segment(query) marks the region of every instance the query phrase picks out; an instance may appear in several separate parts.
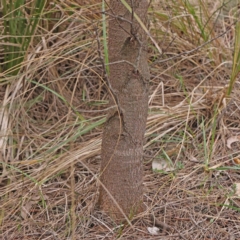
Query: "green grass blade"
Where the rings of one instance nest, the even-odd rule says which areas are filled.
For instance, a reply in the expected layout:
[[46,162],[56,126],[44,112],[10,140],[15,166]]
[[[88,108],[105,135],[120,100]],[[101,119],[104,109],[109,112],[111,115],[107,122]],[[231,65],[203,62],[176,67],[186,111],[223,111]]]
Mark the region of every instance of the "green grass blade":
[[85,118],[71,105],[69,103],[65,98],[50,88],[45,85],[42,84],[32,80],[31,83],[33,83],[52,93],[60,99],[75,112],[81,121],[85,121]]
[[30,176],[30,175],[19,169],[11,165],[4,162],[0,162],[2,164],[3,164],[8,167],[16,171],[17,172],[21,173],[23,175],[29,179],[33,182],[37,184],[38,184],[38,181],[34,178]]
[[[36,0],[31,3],[25,3],[25,0],[9,1],[3,0],[3,13],[4,35],[4,61],[3,70],[10,72],[10,75],[16,75],[19,71],[22,63],[24,59],[29,46],[34,36],[39,23],[42,12],[46,3],[46,0],[40,1]],[[30,13],[28,14],[25,13],[30,11]]]
[[80,126],[75,135],[69,138],[55,146],[47,150],[45,153],[48,154],[55,151],[70,142],[71,142],[75,141],[77,138],[89,132],[95,128],[105,123],[106,119],[105,117],[101,119],[88,125],[83,128],[83,126]]

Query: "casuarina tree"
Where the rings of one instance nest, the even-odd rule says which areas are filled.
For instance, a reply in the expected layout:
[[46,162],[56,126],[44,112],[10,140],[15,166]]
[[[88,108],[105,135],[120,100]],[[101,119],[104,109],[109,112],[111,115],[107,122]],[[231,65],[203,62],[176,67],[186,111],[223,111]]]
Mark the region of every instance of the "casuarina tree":
[[147,33],[146,35],[148,0],[110,0],[109,9],[108,51],[109,53],[109,76],[107,82],[111,92],[109,101],[111,105],[103,133],[101,159],[100,186],[100,193],[99,200],[100,208],[106,212],[115,219],[124,219],[124,216],[129,218],[143,210],[143,146],[148,108],[148,96],[149,74],[147,59]]

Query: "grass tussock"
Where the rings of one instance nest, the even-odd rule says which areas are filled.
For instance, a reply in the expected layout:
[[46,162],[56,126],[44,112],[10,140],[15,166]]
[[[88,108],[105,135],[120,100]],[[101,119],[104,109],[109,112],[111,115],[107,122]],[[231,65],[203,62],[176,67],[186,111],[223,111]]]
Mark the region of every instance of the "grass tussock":
[[[134,221],[132,226],[117,226],[106,216],[95,210],[97,195],[97,181],[100,159],[101,134],[108,106],[108,89],[103,79],[104,72],[99,57],[99,50],[106,55],[105,18],[102,14],[103,4],[96,1],[41,1],[41,6],[35,6],[39,1],[34,1],[30,4],[23,4],[7,6],[7,0],[0,10],[0,29],[1,33],[0,56],[0,202],[0,239],[114,239],[118,237],[124,239],[222,239],[238,239],[240,230],[239,212],[240,208],[239,195],[237,187],[240,182],[238,161],[239,155],[239,142],[232,143],[231,148],[227,147],[227,139],[239,135],[240,97],[239,87],[240,51],[240,33],[238,1],[152,1],[149,7],[150,35],[162,50],[162,55],[154,43],[149,39],[149,65],[151,73],[149,105],[144,161],[145,171],[145,189],[144,202],[147,210]],[[151,168],[152,159],[163,158],[171,161],[175,169],[171,172],[154,172]],[[161,236],[151,236],[146,229],[155,223],[149,219],[150,213],[156,221],[166,222],[171,230],[159,232]],[[98,48],[100,41],[103,48]]]

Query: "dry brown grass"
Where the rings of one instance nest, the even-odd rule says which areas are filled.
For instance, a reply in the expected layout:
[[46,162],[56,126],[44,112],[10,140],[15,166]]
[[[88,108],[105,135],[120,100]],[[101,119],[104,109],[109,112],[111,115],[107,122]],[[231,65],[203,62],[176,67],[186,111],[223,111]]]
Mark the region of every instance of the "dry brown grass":
[[[181,0],[177,6],[170,3],[153,4],[149,11],[151,33],[163,51],[161,57],[150,43],[149,50],[149,64],[151,72],[151,93],[149,99],[149,115],[147,125],[144,163],[145,169],[144,183],[145,187],[144,202],[147,210],[132,222],[132,226],[118,226],[110,219],[95,208],[97,197],[97,182],[100,160],[101,132],[108,106],[107,99],[108,90],[102,78],[101,64],[98,58],[96,30],[101,38],[101,5],[94,0],[93,1],[65,1],[47,5],[52,20],[47,20],[45,15],[37,32],[21,71],[16,77],[9,76],[7,72],[1,73],[0,96],[2,105],[0,114],[1,128],[0,151],[0,188],[0,238],[9,240],[28,239],[136,239],[240,239],[239,196],[234,195],[234,184],[240,182],[239,169],[216,170],[216,167],[236,167],[231,159],[239,157],[239,143],[234,143],[232,149],[227,148],[226,141],[230,136],[239,135],[240,122],[239,89],[240,82],[238,77],[230,100],[225,99],[226,86],[229,82],[233,52],[234,20],[230,8],[224,17],[216,19],[217,11],[204,30],[209,39],[204,41],[194,20],[184,8]],[[155,158],[163,158],[162,149],[166,152],[176,168],[176,172],[166,173],[152,172],[151,161]],[[151,236],[146,229],[154,224],[151,215],[157,221],[165,222],[170,228],[166,231],[160,231],[159,236]],[[208,13],[212,13],[217,9],[215,4]]]

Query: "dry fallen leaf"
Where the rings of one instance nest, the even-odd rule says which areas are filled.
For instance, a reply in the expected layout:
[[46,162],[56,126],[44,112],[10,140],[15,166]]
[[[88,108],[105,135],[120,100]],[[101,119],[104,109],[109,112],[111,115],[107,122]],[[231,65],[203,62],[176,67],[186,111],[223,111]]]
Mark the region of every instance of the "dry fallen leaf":
[[147,229],[150,234],[153,235],[158,235],[159,233],[159,228],[155,227],[148,227]]
[[240,165],[240,159],[238,158],[234,158],[233,160],[235,164]]
[[29,213],[32,206],[34,202],[30,201],[26,203],[25,204],[25,205],[21,207],[21,213],[20,213],[22,218],[25,220],[30,216],[30,213]]
[[152,163],[152,169],[155,170],[162,170],[168,172],[174,171],[175,170],[171,163],[168,161],[164,159],[154,159]]
[[240,196],[240,183],[235,183],[236,189],[235,188],[235,193],[239,198]]
[[240,141],[240,136],[233,136],[227,139],[227,146],[230,150],[231,148],[231,144],[235,142]]

